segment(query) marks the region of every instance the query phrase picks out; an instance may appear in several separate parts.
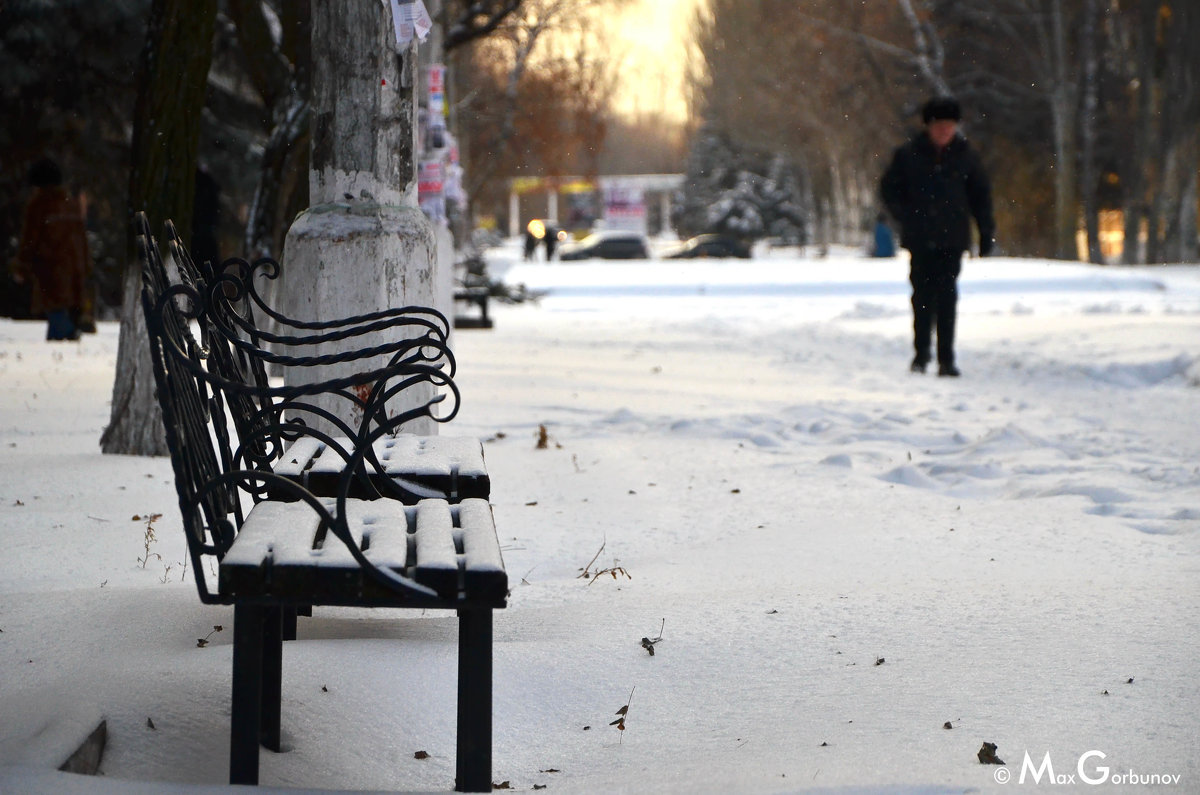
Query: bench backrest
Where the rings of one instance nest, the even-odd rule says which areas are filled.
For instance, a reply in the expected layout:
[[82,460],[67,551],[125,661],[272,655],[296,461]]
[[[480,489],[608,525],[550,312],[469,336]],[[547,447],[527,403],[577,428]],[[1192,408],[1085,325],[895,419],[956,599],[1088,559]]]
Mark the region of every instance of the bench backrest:
[[[391,406],[394,396],[419,384],[438,385],[455,374],[455,360],[449,346],[450,322],[438,311],[427,307],[407,306],[346,318],[304,321],[288,317],[272,308],[259,287],[280,277],[281,265],[268,257],[251,262],[233,257],[216,266],[210,263],[195,264],[172,224],[167,223],[167,236],[173,258],[179,265],[183,280],[207,291],[210,299],[204,327],[211,369],[225,379],[246,385],[248,389],[229,396],[231,414],[243,446],[243,454],[264,466],[279,458],[292,440],[289,431],[296,423],[333,429],[336,436],[361,436],[382,423],[391,423],[397,412]],[[349,408],[341,413],[331,410],[328,399],[320,402],[310,399],[314,392],[297,392],[288,397],[271,398],[268,373],[283,377],[287,371],[313,371],[291,381],[317,381],[329,377],[318,373],[331,365],[349,365],[368,371],[400,365],[408,369],[407,379],[395,385],[387,399],[377,400],[361,388],[323,389],[319,393]],[[351,427],[340,417],[351,413],[361,418],[357,427]],[[413,416],[426,416],[424,406],[418,405]],[[353,349],[354,339],[372,341]],[[327,352],[331,343],[337,351]]]
[[[136,220],[143,281],[142,300],[155,378],[183,521],[200,597],[204,602],[224,602],[211,578],[213,566],[228,552],[251,504],[281,492],[309,503],[372,576],[393,588],[410,587],[394,575],[374,569],[355,546],[341,513],[353,478],[362,474],[372,443],[418,415],[445,421],[453,417],[458,407],[458,390],[441,365],[429,363],[430,354],[397,353],[386,366],[298,386],[278,386],[270,384],[261,366],[276,360],[287,366],[292,356],[270,352],[257,345],[253,328],[248,330],[231,315],[243,317],[235,307],[248,295],[244,282],[235,274],[206,275],[179,261],[179,279],[172,281],[143,214]],[[364,420],[357,428],[346,428],[353,447],[338,492],[337,507],[331,508],[298,485],[269,471],[275,445],[305,436],[328,438],[304,423],[305,398],[326,393],[350,394],[363,405]],[[389,415],[385,407],[389,398],[416,380],[436,384],[442,392],[416,408]],[[449,409],[435,417],[433,407],[448,401]],[[442,343],[433,338],[415,344],[436,347]],[[320,360],[296,365],[319,367]],[[413,344],[396,345],[398,352]],[[231,430],[227,415],[235,418]]]
[[232,544],[242,517],[242,507],[236,485],[221,480],[222,474],[232,467],[233,454],[221,394],[211,389],[199,372],[204,368],[205,349],[192,329],[199,307],[195,291],[173,285],[144,215],[139,214],[136,220],[143,287],[141,296],[155,379],[180,507],[196,583],[203,601],[215,601],[215,588],[209,588],[209,562],[221,559]]

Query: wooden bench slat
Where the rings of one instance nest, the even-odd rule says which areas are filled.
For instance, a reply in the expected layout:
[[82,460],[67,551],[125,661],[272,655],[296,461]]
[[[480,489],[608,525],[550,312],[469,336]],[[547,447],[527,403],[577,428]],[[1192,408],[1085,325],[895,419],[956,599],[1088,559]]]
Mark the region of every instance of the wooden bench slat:
[[402,434],[381,439],[376,445],[376,450],[387,472],[417,476],[449,476],[453,474],[462,477],[477,478],[487,476],[481,442],[476,438],[441,436],[419,436]]
[[[424,498],[441,498],[456,501],[467,498],[486,498],[490,496],[490,482],[480,441],[473,438],[399,434],[382,438],[373,443],[373,450],[384,470],[384,475],[411,495],[404,501],[413,504]],[[335,494],[347,457],[338,450],[351,450],[351,442],[343,437],[334,438],[335,447],[305,436],[288,448],[274,468],[275,473],[292,479],[319,495],[325,496]],[[352,488],[351,496],[368,497],[361,488]]]
[[459,590],[459,564],[454,539],[454,525],[449,504],[443,500],[422,500],[416,507],[414,578],[420,583],[430,586],[443,595],[456,594]]
[[[252,509],[233,545],[220,564],[221,592],[230,594],[294,596],[306,593],[329,593],[352,594],[362,591],[363,573],[344,544],[330,532],[319,549],[313,548],[319,525],[319,516],[304,502],[262,502]],[[356,542],[361,543],[361,525],[350,524],[349,529]]]
[[401,571],[407,570],[412,559],[411,544],[411,534],[414,529],[415,515],[410,508],[391,500],[374,501],[352,501],[347,503],[347,514],[349,521],[356,525],[362,525],[363,536],[366,541],[365,556],[378,567]]
[[318,440],[307,436],[299,439],[289,447],[274,468],[275,473],[301,482],[311,461],[325,446]]
[[491,507],[486,499],[468,499],[456,507],[460,518],[458,522],[464,565],[464,589],[470,597],[486,599],[504,598],[507,592],[507,576],[503,562]]

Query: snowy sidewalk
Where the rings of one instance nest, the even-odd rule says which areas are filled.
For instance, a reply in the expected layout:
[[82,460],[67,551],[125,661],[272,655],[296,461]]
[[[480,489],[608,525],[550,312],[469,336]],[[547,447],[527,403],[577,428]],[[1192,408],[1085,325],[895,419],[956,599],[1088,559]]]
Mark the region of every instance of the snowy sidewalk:
[[[1074,774],[1082,756],[1088,774],[1121,775],[1178,774],[1182,793],[1200,784],[1193,739],[1200,730],[1200,694],[1193,668],[1199,654],[1200,428],[1194,419],[1200,372],[1200,274],[1193,268],[1148,272],[1162,290],[1122,282],[1108,288],[963,295],[959,381],[910,375],[905,296],[549,296],[537,306],[496,307],[496,330],[457,335],[463,408],[451,431],[485,438],[497,520],[514,595],[496,622],[495,780],[558,792],[1002,792],[995,768],[976,761],[981,743],[993,742],[1016,783],[1026,753],[1038,767],[1048,753],[1056,773]],[[129,791],[221,790],[226,768],[230,612],[200,605],[191,582],[180,582],[183,548],[167,461],[100,456],[96,442],[107,419],[117,332],[110,323],[78,345],[47,345],[40,325],[0,321],[0,631],[0,714],[29,699],[53,706],[74,699],[95,703],[109,721],[103,780],[72,779],[78,791],[105,792],[129,779]],[[449,790],[453,788],[453,617],[321,611],[285,651],[285,754],[263,756],[263,784],[283,788]],[[17,791],[57,780],[0,772],[0,791]],[[158,512],[146,565],[146,517]],[[858,266],[805,260],[790,269]],[[628,703],[625,732],[608,725]],[[661,633],[652,657],[640,643]],[[535,448],[540,425],[550,444]]]

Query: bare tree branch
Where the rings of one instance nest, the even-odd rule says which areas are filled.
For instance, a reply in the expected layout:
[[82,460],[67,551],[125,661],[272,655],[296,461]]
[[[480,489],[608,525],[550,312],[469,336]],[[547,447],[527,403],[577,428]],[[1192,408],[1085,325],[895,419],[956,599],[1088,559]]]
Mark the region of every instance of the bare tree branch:
[[521,7],[523,0],[489,0],[482,2],[471,0],[455,0],[447,3],[445,11],[447,17],[445,28],[444,48],[447,53],[459,47],[492,34],[513,14]]
[[944,62],[944,51],[940,38],[933,27],[920,20],[910,0],[897,0],[897,4],[908,22],[914,39],[915,51],[912,56],[921,73],[935,93],[948,96],[951,92],[943,72]]

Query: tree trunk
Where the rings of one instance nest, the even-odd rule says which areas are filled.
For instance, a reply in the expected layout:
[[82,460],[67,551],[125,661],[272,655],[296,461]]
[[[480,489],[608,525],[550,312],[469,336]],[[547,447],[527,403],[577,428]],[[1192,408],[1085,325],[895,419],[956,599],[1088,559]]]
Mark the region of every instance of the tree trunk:
[[1200,136],[1193,130],[1181,167],[1181,183],[1179,201],[1177,209],[1177,231],[1176,238],[1178,245],[1177,262],[1196,262],[1200,257],[1200,239],[1198,239],[1198,220],[1197,216],[1198,198],[1198,180],[1197,176],[1200,171]]
[[909,25],[914,43],[914,61],[917,69],[933,93],[944,96],[952,93],[944,73],[944,53],[940,39],[932,25],[920,20],[910,0],[896,0]]
[[245,256],[252,260],[264,256],[278,259],[288,224],[295,214],[286,212],[295,205],[292,199],[297,190],[303,191],[303,205],[307,206],[308,172],[307,144],[308,140],[310,108],[307,96],[307,86],[298,92],[285,101],[288,107],[274,111],[278,119],[263,150],[259,179],[249,211],[244,243]]
[[1174,37],[1174,56],[1178,61],[1178,93],[1186,96],[1180,127],[1184,140],[1181,145],[1177,217],[1178,262],[1196,262],[1200,256],[1200,240],[1198,236],[1198,179],[1200,175],[1200,57],[1197,53],[1196,42],[1200,34],[1200,10],[1193,4],[1180,4],[1174,10],[1174,23],[1180,27]]
[[1076,108],[1076,92],[1070,79],[1065,25],[1061,0],[1054,0],[1051,10],[1051,68],[1053,76],[1053,87],[1050,94],[1054,149],[1055,215],[1055,245],[1057,258],[1075,260],[1078,256],[1075,239],[1077,224],[1076,134],[1075,130]]
[[1142,224],[1147,215],[1146,194],[1149,180],[1146,171],[1150,161],[1149,152],[1153,126],[1154,44],[1158,12],[1157,4],[1146,3],[1134,10],[1136,15],[1133,21],[1134,54],[1137,65],[1137,87],[1133,100],[1132,145],[1123,165],[1122,183],[1123,187],[1124,237],[1123,263],[1129,265],[1143,262],[1139,238]]
[[1155,187],[1152,227],[1158,232],[1154,239],[1154,261],[1177,262],[1185,260],[1185,250],[1196,245],[1188,242],[1189,228],[1194,230],[1196,210],[1195,198],[1197,126],[1200,122],[1200,73],[1200,61],[1194,54],[1196,37],[1200,34],[1200,13],[1190,4],[1181,4],[1173,8],[1160,38],[1163,54],[1159,95],[1163,97],[1159,114],[1159,143],[1156,149],[1158,182]]
[[[436,240],[432,226],[417,206],[416,164],[415,43],[398,47],[389,5],[358,0],[333,0],[312,4],[312,54],[310,207],[295,220],[285,238],[283,268],[273,287],[280,312],[299,320],[330,320],[408,305],[439,306]],[[311,353],[340,353],[349,349],[393,342],[397,331],[391,330],[313,346]],[[388,401],[392,416],[424,404],[434,396],[431,384],[416,384]],[[328,365],[320,369],[320,379],[346,376],[383,365],[386,356]],[[362,419],[343,399],[322,395],[311,400],[352,426]],[[425,417],[404,425],[403,431],[435,435],[436,425]],[[284,373],[285,383],[295,386],[317,376],[291,367]],[[313,426],[333,430],[321,420]]]
[[1160,144],[1157,148],[1153,159],[1155,179],[1152,184],[1152,193],[1148,205],[1148,229],[1146,259],[1147,263],[1162,263],[1166,261],[1165,245],[1169,213],[1168,208],[1171,203],[1169,192],[1173,185],[1177,164],[1177,155],[1174,143],[1169,141],[1166,131],[1167,125],[1160,111]]
[[1076,259],[1078,255],[1075,247],[1076,217],[1076,171],[1074,163],[1075,137],[1072,130],[1074,116],[1071,106],[1061,92],[1055,91],[1051,100],[1052,132],[1054,143],[1055,247],[1055,256],[1060,259]]
[[249,210],[244,237],[244,256],[253,259],[263,256],[278,258],[290,221],[308,205],[308,147],[311,58],[311,27],[309,2],[283,4],[279,21],[282,34],[277,41],[262,4],[256,0],[229,0],[230,13],[237,27],[239,41],[252,82],[270,114],[267,141],[263,151],[258,182]]
[[1099,62],[1097,42],[1099,9],[1097,0],[1086,0],[1081,35],[1082,39],[1081,56],[1083,68],[1082,99],[1079,123],[1081,156],[1080,179],[1080,191],[1084,212],[1088,261],[1097,264],[1104,263],[1099,234],[1099,176],[1096,159],[1096,147],[1099,101]]
[[135,108],[127,226],[129,238],[121,327],[110,422],[100,439],[103,453],[162,456],[166,450],[160,410],[156,402],[149,350],[140,303],[140,272],[133,254],[132,219],[134,212],[146,210],[153,229],[158,230],[166,219],[173,219],[184,241],[190,237],[200,125],[198,121],[204,104],[216,16],[216,0],[153,0],[140,71],[138,100]]
[[1175,263],[1194,261],[1196,246],[1197,184],[1198,152],[1197,148],[1200,138],[1194,128],[1186,132],[1180,131],[1172,143],[1168,164],[1156,203],[1156,213],[1163,236],[1154,261]]

